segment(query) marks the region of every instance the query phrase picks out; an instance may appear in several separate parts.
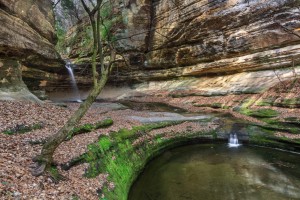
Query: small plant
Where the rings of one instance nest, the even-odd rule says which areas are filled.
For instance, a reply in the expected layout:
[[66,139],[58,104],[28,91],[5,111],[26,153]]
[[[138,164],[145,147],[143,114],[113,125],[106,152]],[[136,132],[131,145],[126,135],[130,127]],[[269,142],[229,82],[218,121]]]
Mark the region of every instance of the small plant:
[[20,134],[21,134],[35,130],[44,128],[42,123],[35,123],[37,124],[29,125],[19,124],[12,128],[10,128],[6,130],[5,129],[2,133],[9,135]]
[[56,166],[52,166],[49,171],[50,176],[54,183],[58,183],[60,180],[64,180],[64,177],[59,173],[57,168]]

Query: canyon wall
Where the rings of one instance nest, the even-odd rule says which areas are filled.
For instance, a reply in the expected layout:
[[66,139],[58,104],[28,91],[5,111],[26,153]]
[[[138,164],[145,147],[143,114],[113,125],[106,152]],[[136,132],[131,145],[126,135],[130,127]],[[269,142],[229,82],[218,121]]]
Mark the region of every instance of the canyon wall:
[[[214,76],[260,70],[266,70],[296,66],[300,64],[300,1],[294,0],[180,0],[169,1],[163,0],[142,0],[131,1],[122,1],[123,17],[125,28],[119,30],[118,37],[125,38],[118,42],[118,47],[128,60],[129,66],[118,67],[112,75],[113,80],[124,81],[132,80],[141,82],[159,80],[169,80],[184,77],[193,77]],[[70,29],[67,35],[66,46],[69,50],[69,57],[84,63],[90,49],[82,46],[87,34],[81,34],[87,24],[87,20]]]
[[[1,77],[0,92],[5,92],[0,95],[3,100],[9,95],[9,91],[16,93],[18,91],[24,91],[19,95],[20,99],[26,89],[29,96],[30,94],[26,86],[23,82],[21,74],[22,68],[26,68],[29,71],[38,69],[39,70],[53,72],[59,70],[63,67],[64,63],[55,48],[55,44],[57,40],[54,24],[54,15],[52,9],[52,5],[51,1],[47,0],[26,1],[22,0],[0,0],[0,19],[1,23],[0,30],[0,69]],[[45,77],[39,79],[39,77],[33,77],[29,80],[35,80],[42,81]],[[12,95],[18,100],[17,95]],[[23,74],[23,78],[27,78]]]
[[[144,27],[150,27],[150,33],[144,36],[144,44],[137,45],[147,47],[140,57],[140,61],[136,62],[139,66],[139,70],[134,71],[132,76],[137,79],[167,79],[175,77],[190,76],[200,76],[226,74],[240,72],[262,70],[286,67],[289,67],[300,63],[300,1],[292,0],[253,0],[249,1],[239,0],[190,0],[158,1],[156,0],[152,2],[152,12],[148,13],[152,20]],[[141,20],[134,20],[128,27],[129,30],[136,30],[142,25]]]

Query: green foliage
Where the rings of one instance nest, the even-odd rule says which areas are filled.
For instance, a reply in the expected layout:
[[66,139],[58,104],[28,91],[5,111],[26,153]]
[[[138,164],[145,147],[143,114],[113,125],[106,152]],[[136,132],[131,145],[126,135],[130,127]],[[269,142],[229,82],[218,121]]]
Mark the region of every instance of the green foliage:
[[52,166],[51,168],[50,166],[49,173],[49,174],[51,178],[54,183],[58,183],[60,180],[64,180],[64,178],[59,172],[56,166]]
[[61,5],[63,9],[68,10],[73,10],[75,7],[73,0],[61,0]]
[[264,100],[256,102],[256,105],[259,106],[272,106],[272,102],[266,101],[262,101]]
[[256,103],[257,106],[272,106],[277,97],[269,97],[267,98],[258,100]]
[[105,41],[115,41],[116,39],[115,34],[112,34],[113,31],[116,27],[117,26],[123,22],[121,14],[113,15],[112,13],[114,12],[111,4],[104,4],[106,5],[102,7],[100,13],[103,20],[102,24],[100,29],[101,39]]
[[212,133],[213,138],[216,139],[217,139],[217,133],[218,132],[214,131]]
[[35,130],[40,129],[44,128],[42,127],[44,126],[40,123],[35,123],[37,124],[29,125],[19,124],[14,127],[3,131],[2,133],[9,135],[20,134],[21,134]]
[[83,41],[83,45],[88,45],[92,44],[93,38],[92,32],[92,28],[91,26],[87,26],[84,30],[85,34],[84,32],[85,36],[82,41]]
[[55,47],[57,51],[61,53],[65,52],[65,45],[66,39],[65,41],[66,33],[66,32],[61,25],[61,22],[57,20],[55,22],[55,26],[56,34],[58,39],[57,43]]

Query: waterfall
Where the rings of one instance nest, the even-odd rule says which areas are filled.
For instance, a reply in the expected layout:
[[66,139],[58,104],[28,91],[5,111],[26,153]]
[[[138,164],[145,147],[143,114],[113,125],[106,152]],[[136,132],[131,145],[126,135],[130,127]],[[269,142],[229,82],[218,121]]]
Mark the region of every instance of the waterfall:
[[230,134],[228,146],[231,147],[236,147],[240,146],[239,142],[238,141],[237,134]]
[[67,61],[66,66],[67,69],[69,73],[71,79],[72,89],[75,96],[75,101],[78,102],[82,102],[82,100],[81,100],[78,88],[74,74],[72,66],[74,65],[69,61]]

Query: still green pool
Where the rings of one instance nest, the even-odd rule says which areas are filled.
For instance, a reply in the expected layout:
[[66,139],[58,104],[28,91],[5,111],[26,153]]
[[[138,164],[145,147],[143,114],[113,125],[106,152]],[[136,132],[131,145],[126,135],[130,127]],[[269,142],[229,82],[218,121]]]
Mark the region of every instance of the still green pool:
[[176,148],[165,152],[150,162],[146,167],[144,171],[133,185],[128,198],[130,200],[230,200],[277,200],[300,199],[300,155],[289,152],[285,152],[268,148],[254,147],[244,145],[237,148],[229,148],[224,144],[198,144],[186,146]]

